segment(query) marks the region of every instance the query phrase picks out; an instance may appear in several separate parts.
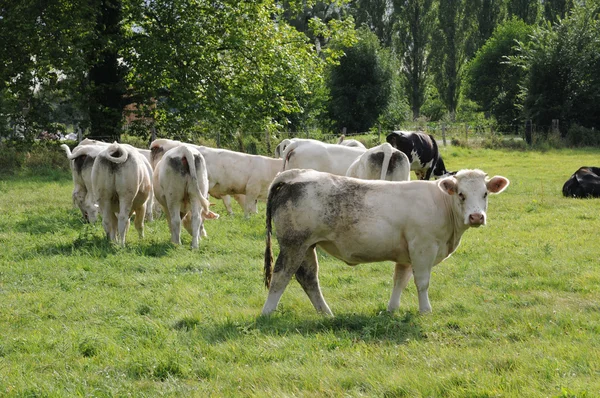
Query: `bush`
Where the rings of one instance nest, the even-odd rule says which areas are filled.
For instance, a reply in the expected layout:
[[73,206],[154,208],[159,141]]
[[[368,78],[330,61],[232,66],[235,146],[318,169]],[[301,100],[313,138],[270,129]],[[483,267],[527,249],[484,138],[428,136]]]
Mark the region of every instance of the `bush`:
[[22,171],[31,170],[43,174],[50,172],[63,171],[69,171],[70,167],[69,162],[66,157],[64,151],[60,146],[63,142],[53,141],[30,142],[14,141],[5,142],[0,145],[0,169],[1,173],[11,175]]
[[600,146],[600,133],[593,128],[590,129],[576,124],[573,124],[569,129],[566,136],[566,140],[568,145],[577,147],[592,146]]

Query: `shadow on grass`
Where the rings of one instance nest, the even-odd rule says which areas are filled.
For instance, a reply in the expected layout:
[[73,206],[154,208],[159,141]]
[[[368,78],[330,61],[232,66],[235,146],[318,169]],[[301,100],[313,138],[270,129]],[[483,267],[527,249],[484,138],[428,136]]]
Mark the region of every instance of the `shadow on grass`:
[[[240,338],[252,334],[258,333],[269,336],[312,335],[319,333],[331,333],[338,338],[354,341],[377,342],[385,341],[400,344],[404,344],[411,340],[420,340],[426,338],[422,330],[420,315],[414,312],[408,312],[402,315],[394,315],[383,311],[375,315],[349,313],[351,314],[339,314],[332,318],[327,318],[300,320],[294,317],[286,315],[282,316],[259,317],[253,322],[249,323],[230,321],[220,324],[216,324],[211,328],[204,328],[202,333],[208,341],[215,343]],[[181,330],[189,330],[190,320],[176,323],[175,328]]]
[[50,233],[66,228],[70,228],[76,230],[89,225],[85,223],[84,219],[79,212],[71,211],[65,213],[63,209],[58,209],[41,214],[28,215],[26,219],[15,224],[15,228],[17,232],[38,235]]
[[139,256],[156,257],[164,257],[170,255],[177,247],[168,241],[157,242],[152,240],[145,240],[132,243],[126,243],[125,247],[121,247],[116,243],[108,241],[103,230],[99,230],[96,226],[88,224],[79,224],[73,228],[80,229],[79,234],[72,242],[58,244],[52,243],[37,246],[28,254],[31,259],[43,255],[81,256],[82,255],[97,258],[103,258],[118,253],[132,253]]

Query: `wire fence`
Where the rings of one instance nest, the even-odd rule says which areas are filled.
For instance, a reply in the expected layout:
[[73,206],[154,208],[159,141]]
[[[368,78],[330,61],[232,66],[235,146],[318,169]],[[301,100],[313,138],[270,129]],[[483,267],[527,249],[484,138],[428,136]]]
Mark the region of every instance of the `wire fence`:
[[[381,144],[393,130],[378,128],[368,132],[346,133],[341,132],[337,134],[318,130],[310,130],[290,132],[273,132],[263,131],[253,132],[241,131],[225,133],[217,131],[197,133],[181,140],[196,144],[222,148],[253,154],[272,156],[276,147],[283,139],[296,138],[307,138],[329,143],[338,143],[343,135],[347,139],[355,139],[361,142],[368,148]],[[526,139],[524,124],[499,126],[495,124],[451,123],[443,123],[422,123],[408,124],[395,130],[410,131],[419,131],[432,135],[440,146],[468,146],[477,144],[490,137],[502,138],[508,136],[512,139],[522,140]],[[177,137],[164,137],[158,132],[153,132],[148,140],[148,144],[155,138],[169,138],[182,139]],[[530,131],[535,132],[539,127],[530,125]],[[122,132],[129,133],[129,128],[126,124]]]

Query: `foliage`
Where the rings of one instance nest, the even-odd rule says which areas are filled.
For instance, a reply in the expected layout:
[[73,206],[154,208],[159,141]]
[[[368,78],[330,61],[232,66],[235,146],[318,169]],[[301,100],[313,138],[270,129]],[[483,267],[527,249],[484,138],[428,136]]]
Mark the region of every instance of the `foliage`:
[[553,119],[560,119],[561,134],[565,134],[569,123],[576,123],[587,128],[600,125],[600,58],[600,5],[591,1],[588,5],[576,5],[571,15],[555,25],[545,24],[535,30],[528,45],[522,44],[521,49],[522,54],[512,59],[513,63],[523,67],[526,73],[523,83],[524,111],[526,116],[532,119],[534,123],[547,130],[551,125]]
[[492,36],[469,63],[466,73],[466,81],[465,94],[479,105],[480,109],[492,116],[501,124],[514,124],[519,118],[521,110],[518,103],[518,98],[520,91],[519,85],[524,76],[524,71],[517,66],[508,62],[508,57],[518,55],[517,48],[519,42],[523,45],[527,43],[534,28],[520,20],[514,18],[500,25],[494,32]]
[[374,125],[378,118],[385,110],[389,103],[392,83],[394,75],[391,68],[391,64],[387,62],[376,36],[368,30],[363,28],[358,32],[359,42],[352,47],[344,48],[345,55],[340,61],[339,65],[334,66],[330,71],[329,85],[331,98],[329,102],[329,113],[337,131],[341,131],[345,126],[349,133],[367,131]]
[[489,197],[488,226],[467,231],[454,255],[433,269],[430,292],[434,313],[424,317],[417,313],[417,292],[412,281],[403,294],[399,312],[391,315],[384,310],[392,287],[393,263],[362,264],[351,268],[321,251],[319,277],[324,295],[336,316],[328,319],[317,315],[301,287],[293,280],[282,297],[279,310],[268,319],[258,316],[267,294],[262,285],[261,273],[264,250],[264,203],[260,203],[260,214],[245,220],[237,206],[235,216],[227,216],[220,201],[212,207],[222,218],[206,222],[207,235],[196,252],[189,249],[190,236],[183,232],[181,248],[168,243],[170,234],[164,217],[146,223],[146,237],[140,240],[132,227],[125,249],[106,243],[101,224],[85,225],[71,203],[72,180],[67,170],[55,175],[26,173],[0,180],[0,266],[2,294],[0,317],[0,386],[5,396],[362,396],[387,397],[596,396],[600,388],[599,327],[600,248],[596,243],[600,220],[597,200],[577,200],[561,197],[562,183],[582,165],[592,164],[598,160],[598,150],[505,151],[448,147],[441,150],[447,166],[452,169],[479,167],[491,175],[506,175],[512,181],[505,193]]
[[542,10],[541,6],[541,2],[536,0],[507,0],[507,9],[508,17],[511,18],[516,17],[522,20],[527,24],[532,25],[538,22]]
[[588,128],[574,124],[569,127],[569,128],[565,137],[569,145],[575,147],[583,147],[587,146],[596,147],[600,146],[600,133],[594,128]]
[[433,38],[436,45],[432,47],[432,62],[435,66],[434,73],[434,82],[441,99],[450,115],[450,120],[454,120],[460,97],[463,70],[467,61],[468,54],[466,45],[469,41],[474,30],[472,13],[474,10],[470,8],[467,0],[454,1],[450,0],[440,0],[437,12],[437,28],[434,33]]
[[436,3],[432,0],[408,0],[400,7],[395,27],[397,34],[395,45],[396,50],[399,54],[402,66],[402,72],[404,76],[404,87],[408,101],[411,107],[413,120],[418,119],[426,97],[426,82],[429,71],[431,39],[435,26],[435,7]]

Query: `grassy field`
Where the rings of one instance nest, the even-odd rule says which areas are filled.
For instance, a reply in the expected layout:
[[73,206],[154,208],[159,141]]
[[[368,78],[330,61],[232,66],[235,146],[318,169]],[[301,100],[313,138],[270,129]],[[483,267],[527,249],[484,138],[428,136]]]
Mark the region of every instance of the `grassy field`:
[[234,216],[227,216],[220,201],[215,208],[223,217],[205,224],[209,235],[197,252],[189,249],[190,237],[185,233],[183,247],[172,246],[164,218],[146,224],[146,238],[140,242],[132,226],[125,249],[106,243],[101,224],[84,225],[70,201],[72,185],[69,173],[48,170],[0,179],[0,395],[37,397],[96,396],[245,396],[360,397],[600,397],[600,201],[562,198],[561,185],[581,165],[599,165],[599,150],[520,152],[449,148],[442,151],[448,169],[480,168],[492,175],[499,174],[512,180],[506,192],[490,198],[488,227],[467,231],[455,255],[434,269],[430,289],[433,314],[420,316],[413,282],[403,295],[400,311],[390,316],[385,310],[391,291],[392,263],[364,264],[352,268],[326,255],[320,255],[322,289],[335,318],[319,317],[299,285],[293,281],[283,295],[278,312],[269,318],[258,317],[267,294],[262,282],[264,239],[264,203],[259,214],[246,221],[239,206]]

